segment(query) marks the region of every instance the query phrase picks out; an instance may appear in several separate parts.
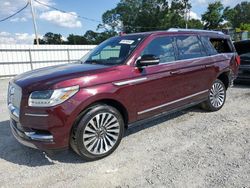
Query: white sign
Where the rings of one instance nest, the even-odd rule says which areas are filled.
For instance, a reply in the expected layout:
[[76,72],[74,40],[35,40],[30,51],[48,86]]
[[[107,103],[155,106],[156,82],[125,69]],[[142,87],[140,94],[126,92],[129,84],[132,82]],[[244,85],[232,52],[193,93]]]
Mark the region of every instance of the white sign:
[[134,40],[122,40],[121,39],[120,44],[126,44],[130,45],[134,43]]

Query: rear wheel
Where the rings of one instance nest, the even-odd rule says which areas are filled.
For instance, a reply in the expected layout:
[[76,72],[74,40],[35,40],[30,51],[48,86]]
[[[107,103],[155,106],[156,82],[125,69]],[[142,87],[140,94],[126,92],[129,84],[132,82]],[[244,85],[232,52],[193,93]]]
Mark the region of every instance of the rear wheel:
[[226,90],[225,86],[221,80],[217,79],[218,80],[215,80],[210,90],[209,91],[209,95],[207,100],[203,103],[202,102],[202,107],[207,110],[210,111],[216,111],[222,108],[225,102],[226,98]]
[[122,116],[118,110],[113,107],[106,105],[102,105],[100,104],[89,109],[81,118],[79,122],[73,129],[71,139],[71,146],[75,152],[76,152],[86,160],[96,160],[107,156],[115,150],[119,144],[122,138],[124,130],[124,121]]

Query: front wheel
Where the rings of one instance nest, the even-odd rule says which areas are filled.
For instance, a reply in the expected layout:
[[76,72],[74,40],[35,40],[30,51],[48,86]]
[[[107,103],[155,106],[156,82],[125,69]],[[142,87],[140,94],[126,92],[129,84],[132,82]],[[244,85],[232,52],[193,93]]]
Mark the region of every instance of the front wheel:
[[226,90],[225,86],[221,80],[217,79],[218,80],[215,80],[210,90],[209,91],[208,99],[204,102],[202,103],[202,107],[207,110],[210,111],[217,111],[222,108],[225,102],[226,98]]
[[72,133],[71,140],[71,145],[72,149],[82,157],[88,161],[100,159],[109,155],[116,149],[120,142],[123,136],[124,128],[124,121],[122,116],[118,110],[111,106],[101,104],[92,107],[82,116],[78,124],[74,126]]

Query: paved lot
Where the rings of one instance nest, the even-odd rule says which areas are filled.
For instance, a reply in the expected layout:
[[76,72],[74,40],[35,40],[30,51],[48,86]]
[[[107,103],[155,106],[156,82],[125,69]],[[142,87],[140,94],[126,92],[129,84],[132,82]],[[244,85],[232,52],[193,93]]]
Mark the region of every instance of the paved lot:
[[239,86],[232,88],[228,91],[227,101],[223,109],[218,112],[210,113],[205,112],[196,107],[169,116],[165,116],[160,118],[129,129],[117,150],[110,156],[104,159],[93,162],[85,162],[71,151],[65,151],[53,156],[47,157],[41,151],[33,150],[19,144],[13,137],[10,131],[6,106],[6,100],[7,80],[0,80],[0,187],[96,187],[250,187],[250,86]]

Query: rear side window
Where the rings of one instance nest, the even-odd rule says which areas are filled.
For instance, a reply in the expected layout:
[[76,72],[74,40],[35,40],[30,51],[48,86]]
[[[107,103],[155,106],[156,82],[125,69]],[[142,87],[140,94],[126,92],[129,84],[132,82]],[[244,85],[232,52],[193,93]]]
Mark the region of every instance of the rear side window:
[[160,59],[160,63],[167,63],[173,61],[175,61],[175,52],[173,44],[173,41],[171,37],[159,37],[154,39],[146,46],[141,55],[154,55]]
[[198,37],[196,36],[180,36],[176,37],[176,42],[178,50],[178,53],[179,59],[188,59],[202,57],[206,55],[206,52],[205,52],[201,43]]
[[233,51],[232,47],[227,39],[214,38],[210,38],[210,41],[215,49],[216,49],[217,53],[232,53]]
[[208,55],[214,55],[218,54],[218,53],[210,41],[208,37],[206,37],[202,36],[201,39],[204,46]]

